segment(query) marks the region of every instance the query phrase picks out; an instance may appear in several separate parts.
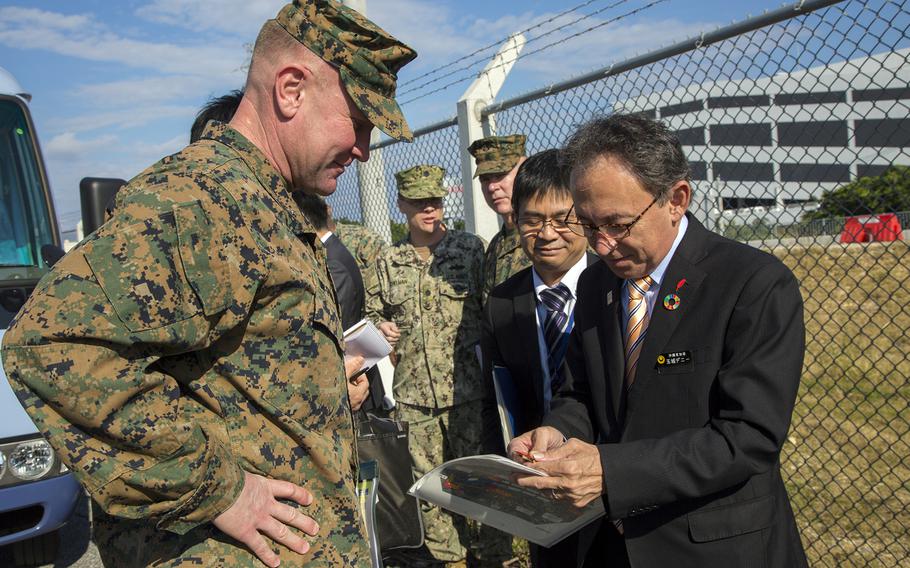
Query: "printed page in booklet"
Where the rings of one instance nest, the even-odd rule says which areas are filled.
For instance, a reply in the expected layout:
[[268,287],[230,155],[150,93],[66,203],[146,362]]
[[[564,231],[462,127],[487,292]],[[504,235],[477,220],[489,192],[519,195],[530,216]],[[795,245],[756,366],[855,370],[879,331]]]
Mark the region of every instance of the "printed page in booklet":
[[345,350],[345,356],[350,357],[361,355],[365,359],[360,371],[368,369],[390,354],[392,349],[382,334],[370,320],[364,319],[359,322],[344,332]]
[[476,520],[543,546],[549,547],[605,514],[602,501],[597,499],[581,510],[566,501],[554,500],[548,492],[519,486],[514,479],[518,477],[545,474],[501,456],[493,455],[482,455],[455,459],[438,466],[418,480],[409,490],[409,494],[453,512]]

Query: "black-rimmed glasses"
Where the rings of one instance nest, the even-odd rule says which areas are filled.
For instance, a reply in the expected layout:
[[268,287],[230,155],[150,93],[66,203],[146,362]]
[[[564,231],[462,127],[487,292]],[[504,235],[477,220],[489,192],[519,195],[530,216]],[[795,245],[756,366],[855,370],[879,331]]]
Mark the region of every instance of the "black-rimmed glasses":
[[590,238],[598,234],[610,240],[620,240],[625,238],[630,234],[633,227],[658,200],[656,196],[647,207],[636,217],[631,222],[622,224],[610,223],[606,223],[598,225],[571,220],[570,216],[574,217],[574,210],[569,212],[563,222],[569,230],[578,235]]
[[536,234],[543,230],[545,226],[549,225],[554,231],[562,233],[569,232],[574,232],[568,225],[569,222],[576,221],[575,217],[570,210],[565,218],[549,218],[536,216],[518,217],[516,224],[520,234]]

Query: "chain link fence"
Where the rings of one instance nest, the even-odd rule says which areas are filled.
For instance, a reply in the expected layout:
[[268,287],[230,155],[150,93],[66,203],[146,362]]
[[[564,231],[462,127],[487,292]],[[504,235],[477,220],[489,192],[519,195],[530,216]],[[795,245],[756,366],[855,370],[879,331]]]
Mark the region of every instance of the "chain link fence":
[[363,222],[363,197],[358,188],[361,182],[385,189],[382,193],[387,201],[383,203],[370,202],[367,207],[388,207],[388,213],[393,226],[392,237],[401,236],[405,219],[396,204],[397,189],[394,174],[398,172],[420,164],[436,164],[447,170],[443,181],[450,192],[444,200],[444,219],[449,226],[463,228],[464,218],[464,202],[460,172],[459,138],[457,122],[453,119],[415,132],[414,142],[408,144],[386,141],[372,146],[369,167],[360,166],[360,178],[355,171],[349,171],[339,178],[337,191],[328,201],[332,205],[334,218],[344,221]]
[[[807,329],[805,368],[790,435],[782,456],[784,475],[812,566],[897,566],[910,564],[910,337],[910,231],[910,168],[910,129],[910,2],[893,0],[847,0],[839,2],[801,2],[787,14],[757,18],[558,86],[486,108],[485,116],[498,134],[526,133],[529,153],[560,145],[578,124],[594,116],[616,112],[639,112],[664,121],[678,134],[690,159],[695,196],[691,211],[711,229],[770,251],[782,259],[801,280]],[[385,144],[379,148],[393,220],[402,221],[394,205],[394,172],[422,162],[438,163],[447,169],[454,193],[446,211],[451,223],[462,218],[458,127],[454,120],[421,131],[414,144]],[[333,200],[337,216],[361,219],[357,176],[346,173]]]

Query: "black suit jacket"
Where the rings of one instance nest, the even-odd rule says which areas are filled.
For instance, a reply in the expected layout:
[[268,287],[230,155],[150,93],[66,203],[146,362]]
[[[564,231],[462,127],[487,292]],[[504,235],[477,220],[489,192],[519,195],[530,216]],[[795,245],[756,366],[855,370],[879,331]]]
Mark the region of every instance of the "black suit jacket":
[[[531,266],[518,272],[492,290],[485,306],[481,345],[483,357],[482,366],[485,390],[483,410],[484,452],[505,455],[492,377],[493,364],[508,368],[517,386],[520,412],[516,418],[516,434],[530,430],[540,425],[544,414],[543,374],[536,319],[536,300]],[[587,266],[599,262],[599,257],[587,252]]]
[[[336,235],[332,234],[325,242],[327,262],[328,268],[335,287],[343,329],[347,329],[359,322],[365,316],[365,290],[361,272],[353,256]],[[370,387],[370,395],[361,407],[363,411],[380,409],[384,393],[378,368],[372,367],[366,372]]]
[[[493,289],[485,306],[482,334],[482,365],[484,381],[483,418],[483,439],[484,453],[505,454],[492,376],[492,364],[508,367],[517,388],[520,412],[516,419],[516,433],[524,432],[540,425],[544,415],[543,375],[535,311],[537,307],[532,274],[532,269],[528,267],[520,271]],[[531,552],[534,568],[582,566],[591,541],[596,537],[597,526],[581,531],[548,549],[532,546]],[[596,255],[586,253],[588,266],[601,262]],[[576,302],[575,309],[577,314],[580,302]]]
[[[604,474],[605,504],[610,519],[623,519],[629,561],[636,567],[799,567],[807,564],[780,472],[779,454],[789,427],[801,373],[805,341],[802,302],[796,278],[777,258],[710,232],[689,215],[689,227],[665,273],[642,348],[634,382],[627,396],[623,395],[624,363],[620,280],[602,263],[586,270],[579,283],[576,319],[565,366],[566,380],[544,421],[567,436],[598,444]],[[666,309],[662,301],[684,279],[677,310]],[[677,364],[659,364],[671,353],[682,354]]]
[[354,258],[336,235],[331,234],[324,244],[326,250],[328,267],[335,287],[340,310],[343,328],[346,330],[361,320],[365,312],[365,296],[363,279],[358,266]]

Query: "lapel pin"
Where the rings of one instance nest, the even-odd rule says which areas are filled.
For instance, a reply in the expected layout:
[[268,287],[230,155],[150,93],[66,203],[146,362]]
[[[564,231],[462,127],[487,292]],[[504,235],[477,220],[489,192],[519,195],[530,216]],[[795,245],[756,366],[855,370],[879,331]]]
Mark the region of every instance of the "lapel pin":
[[665,309],[670,311],[674,311],[680,306],[681,300],[677,293],[686,283],[686,278],[680,280],[677,284],[676,289],[674,293],[669,294],[664,298],[663,303]]
[[608,306],[612,304],[613,300],[613,291],[611,290],[607,292],[606,301],[606,305]]

